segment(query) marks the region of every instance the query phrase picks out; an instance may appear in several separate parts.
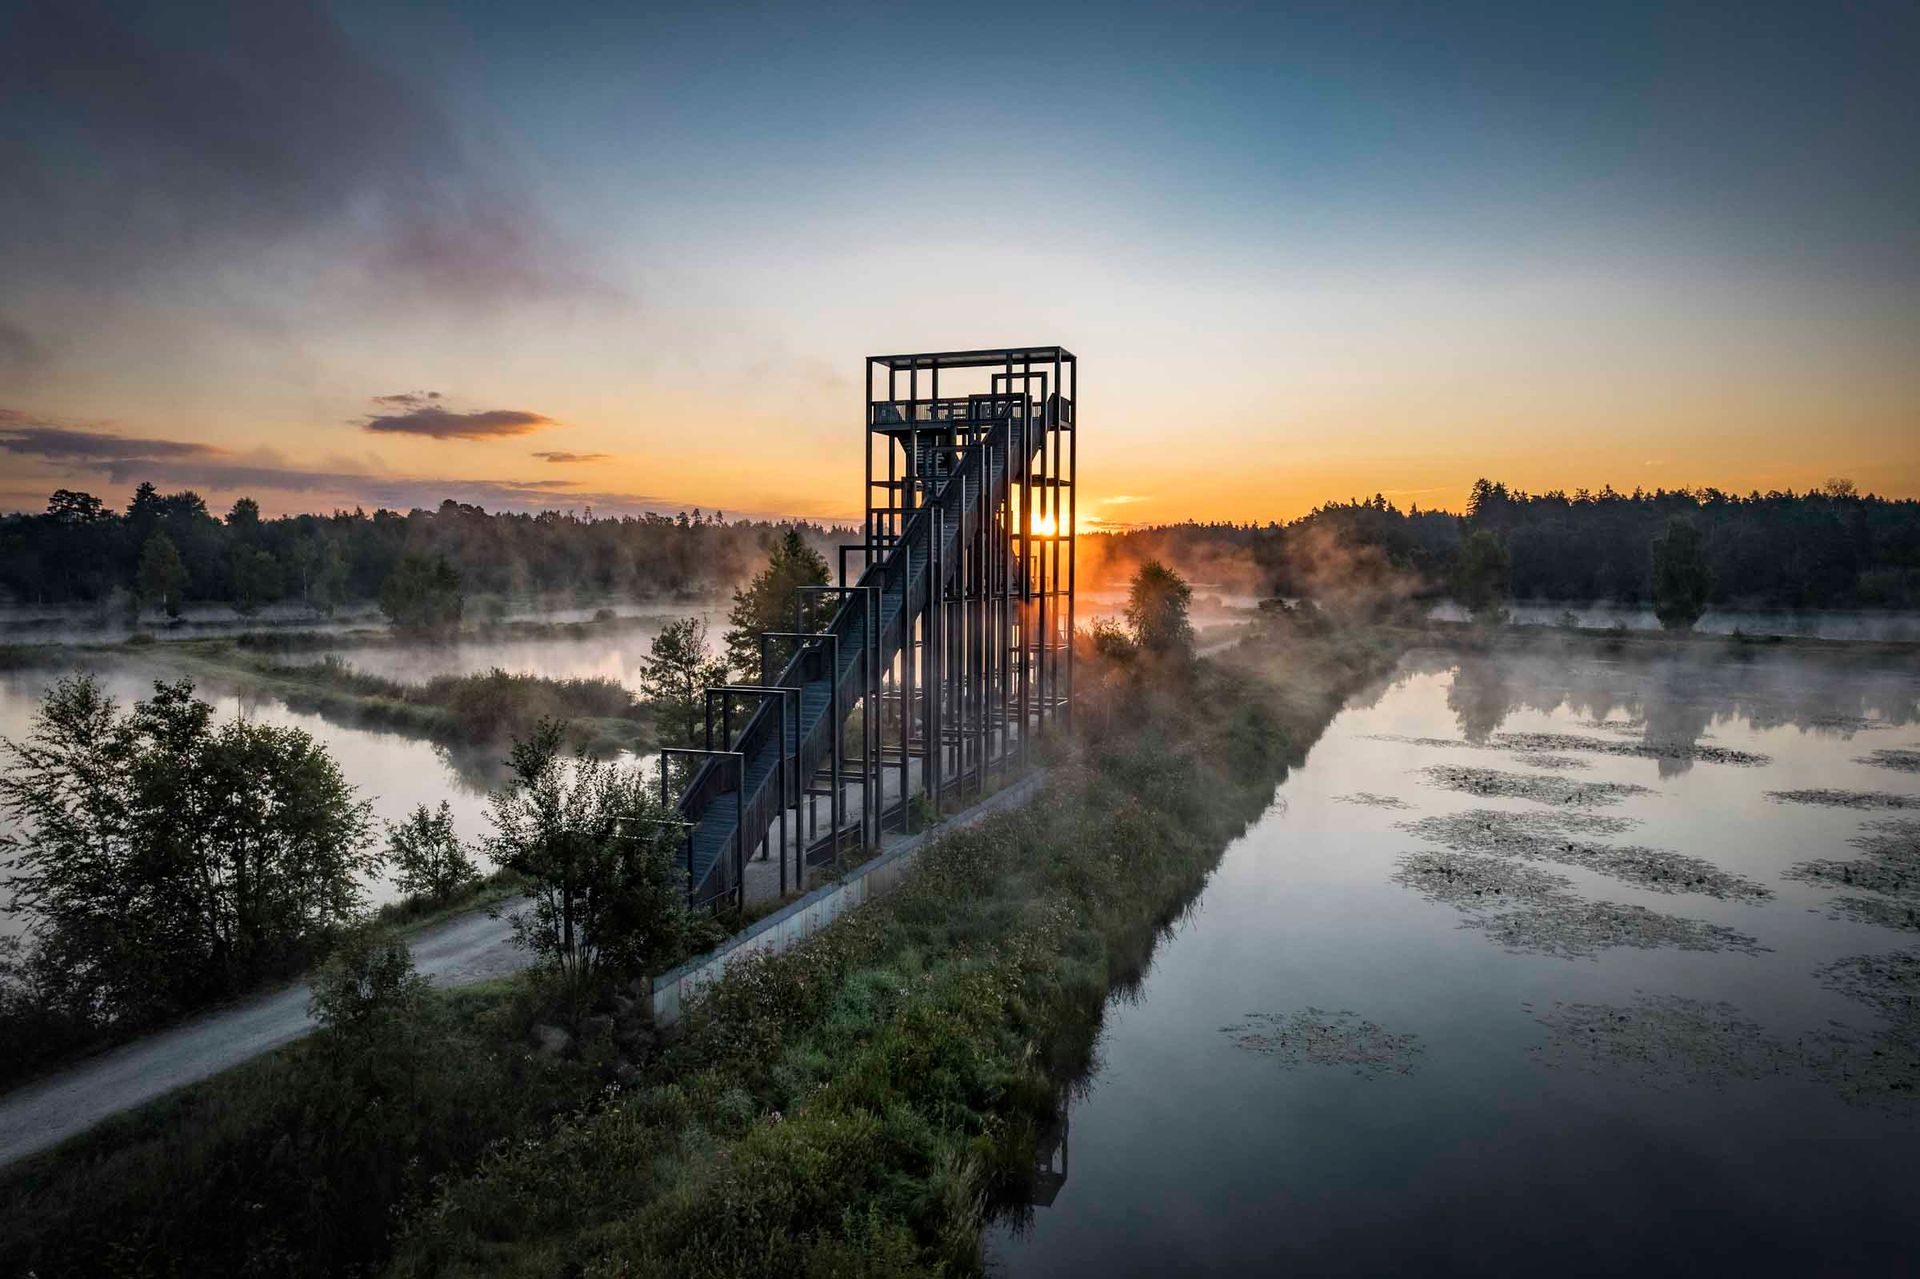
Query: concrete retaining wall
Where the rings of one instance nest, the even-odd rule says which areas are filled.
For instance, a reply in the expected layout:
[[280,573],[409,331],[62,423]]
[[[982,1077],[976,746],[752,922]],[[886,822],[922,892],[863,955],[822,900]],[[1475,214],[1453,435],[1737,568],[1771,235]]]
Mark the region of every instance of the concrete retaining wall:
[[787,905],[722,943],[719,947],[653,979],[651,999],[654,1022],[661,1025],[673,1024],[690,1004],[723,975],[733,960],[760,953],[783,953],[867,901],[893,890],[908,872],[912,861],[930,839],[977,824],[991,814],[1024,804],[1037,793],[1046,775],[1042,768],[929,830],[907,838],[836,881],[828,884]]

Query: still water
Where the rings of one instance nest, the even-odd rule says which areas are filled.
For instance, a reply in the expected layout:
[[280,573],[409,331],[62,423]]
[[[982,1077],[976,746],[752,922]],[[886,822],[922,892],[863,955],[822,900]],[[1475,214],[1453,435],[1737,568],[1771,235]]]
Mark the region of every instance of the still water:
[[1479,1273],[1913,1273],[1920,1256],[1911,1213],[1920,1200],[1916,959],[1889,971],[1883,957],[1914,953],[1920,889],[1920,671],[1909,657],[1843,663],[1787,653],[1756,661],[1649,665],[1591,655],[1461,657],[1425,651],[1348,704],[1253,829],[1231,846],[1191,911],[1160,945],[1140,987],[1110,1004],[1094,1073],[1081,1082],[1028,1221],[998,1227],[988,1241],[994,1269],[1008,1275]]

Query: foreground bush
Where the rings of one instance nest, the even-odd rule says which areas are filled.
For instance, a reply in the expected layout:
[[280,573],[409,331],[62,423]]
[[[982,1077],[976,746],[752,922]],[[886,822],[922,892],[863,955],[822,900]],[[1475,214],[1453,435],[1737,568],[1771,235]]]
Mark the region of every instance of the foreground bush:
[[488,798],[494,830],[488,852],[502,866],[520,875],[529,889],[532,904],[512,917],[515,942],[536,953],[543,967],[559,977],[572,1021],[611,980],[668,968],[700,944],[719,940],[686,904],[686,879],[673,860],[681,831],[672,812],[653,796],[640,765],[561,756],[562,726],[547,720],[511,749],[509,781]]
[[[155,694],[124,715],[90,675],[64,678],[47,691],[26,740],[0,744],[0,807],[16,828],[0,841],[0,857],[10,862],[12,903],[27,913],[29,945],[0,976],[0,1013],[67,1027],[53,1038],[62,1047],[156,1023],[297,966],[330,931],[358,915],[365,880],[380,859],[369,847],[369,804],[357,798],[326,751],[305,732],[238,719],[219,724],[189,682],[155,684]],[[19,1074],[48,1052],[45,1041],[15,1037],[16,1021],[0,1029],[20,1050],[7,1052],[0,1079]]]

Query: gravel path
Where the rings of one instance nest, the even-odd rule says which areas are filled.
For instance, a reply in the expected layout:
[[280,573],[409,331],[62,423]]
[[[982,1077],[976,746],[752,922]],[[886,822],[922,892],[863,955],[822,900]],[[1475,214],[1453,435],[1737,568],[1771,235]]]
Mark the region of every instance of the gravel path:
[[[0,1097],[0,1166],[7,1165],[80,1133],[106,1118],[213,1075],[308,1033],[314,1024],[307,1011],[309,988],[304,982],[200,1017],[109,1051]],[[525,968],[531,956],[512,946],[508,922],[480,910],[419,932],[411,941],[417,970],[443,986],[470,984]]]

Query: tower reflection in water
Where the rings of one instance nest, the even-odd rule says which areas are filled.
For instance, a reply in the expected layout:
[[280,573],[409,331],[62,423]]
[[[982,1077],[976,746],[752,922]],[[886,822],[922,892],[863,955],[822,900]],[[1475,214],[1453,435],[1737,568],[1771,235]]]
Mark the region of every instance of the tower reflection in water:
[[1041,1133],[1037,1146],[1028,1200],[1034,1207],[1051,1207],[1066,1182],[1068,1174],[1068,1118],[1063,1112],[1057,1122]]

